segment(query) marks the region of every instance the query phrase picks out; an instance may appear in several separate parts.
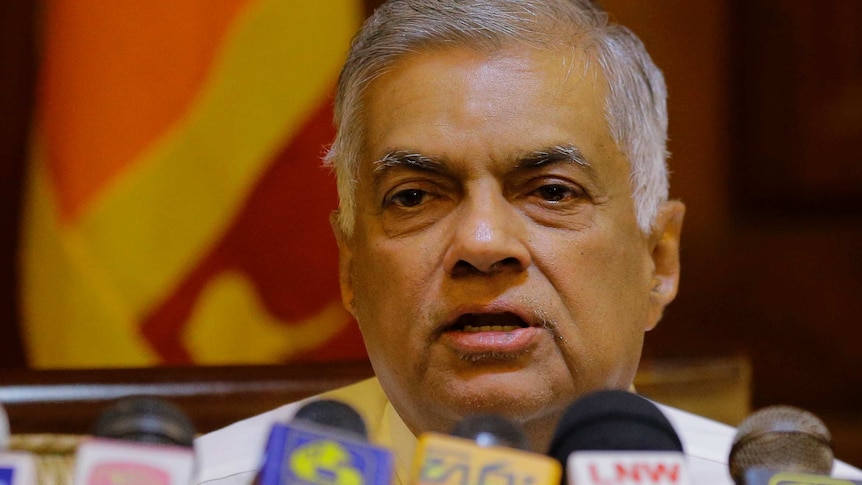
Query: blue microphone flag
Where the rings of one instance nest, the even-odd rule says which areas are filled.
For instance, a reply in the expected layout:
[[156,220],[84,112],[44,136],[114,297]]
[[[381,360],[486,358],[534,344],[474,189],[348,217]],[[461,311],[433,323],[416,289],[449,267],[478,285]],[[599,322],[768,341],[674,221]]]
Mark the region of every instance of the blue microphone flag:
[[394,466],[392,453],[385,449],[334,431],[332,429],[305,422],[293,422],[289,424],[275,424],[271,430],[265,451],[265,459],[258,481],[259,485],[390,485]]

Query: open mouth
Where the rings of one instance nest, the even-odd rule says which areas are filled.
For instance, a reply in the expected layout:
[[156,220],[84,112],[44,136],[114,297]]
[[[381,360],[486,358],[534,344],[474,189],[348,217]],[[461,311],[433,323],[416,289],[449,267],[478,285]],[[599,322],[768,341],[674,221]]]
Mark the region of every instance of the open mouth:
[[460,331],[469,333],[492,332],[510,332],[522,328],[529,327],[529,324],[513,313],[505,312],[503,313],[482,313],[484,314],[473,313],[461,315],[447,330],[452,331]]

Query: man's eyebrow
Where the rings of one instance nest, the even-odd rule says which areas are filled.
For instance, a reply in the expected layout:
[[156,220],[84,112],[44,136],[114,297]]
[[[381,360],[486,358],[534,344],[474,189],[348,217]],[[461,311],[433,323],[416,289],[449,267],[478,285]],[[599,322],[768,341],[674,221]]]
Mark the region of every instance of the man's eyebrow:
[[517,168],[535,168],[544,165],[555,163],[565,162],[574,163],[591,171],[593,170],[590,163],[585,158],[577,147],[573,145],[555,145],[555,146],[544,148],[523,154],[517,158]]
[[389,169],[399,167],[404,167],[428,171],[437,171],[441,170],[444,164],[441,160],[423,155],[415,152],[403,150],[396,150],[388,153],[373,163],[373,174],[375,179],[379,178],[383,173]]
[[[576,146],[569,144],[561,144],[526,152],[515,157],[515,169],[532,169],[547,165],[561,163],[571,163],[581,167],[590,178],[598,181],[598,174]],[[395,150],[388,153],[373,163],[373,176],[376,181],[389,169],[400,167],[404,167],[416,170],[437,172],[444,171],[446,167],[445,161],[438,158],[420,154],[414,151],[402,150]]]
[[518,157],[516,161],[516,169],[531,169],[553,164],[566,163],[574,164],[581,168],[586,175],[591,179],[597,182],[599,181],[599,175],[591,164],[576,146],[569,144],[562,144],[548,147],[528,152]]

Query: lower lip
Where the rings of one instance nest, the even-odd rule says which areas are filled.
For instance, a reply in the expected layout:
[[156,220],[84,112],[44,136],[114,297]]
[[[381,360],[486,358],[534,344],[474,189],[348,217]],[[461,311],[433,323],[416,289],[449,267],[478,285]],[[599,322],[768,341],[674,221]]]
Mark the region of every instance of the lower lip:
[[467,355],[495,353],[504,354],[516,354],[525,352],[535,345],[543,330],[535,327],[527,327],[508,331],[467,332],[455,330],[444,332],[441,336],[446,346],[459,353]]

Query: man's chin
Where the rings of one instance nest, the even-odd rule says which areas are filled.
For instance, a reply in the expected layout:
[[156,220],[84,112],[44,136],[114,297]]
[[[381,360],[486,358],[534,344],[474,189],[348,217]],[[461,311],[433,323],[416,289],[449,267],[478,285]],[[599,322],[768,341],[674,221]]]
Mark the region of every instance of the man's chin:
[[557,406],[558,395],[550,390],[531,386],[535,381],[524,381],[524,379],[512,379],[496,374],[485,374],[476,376],[466,381],[459,381],[454,379],[448,383],[437,397],[459,417],[475,414],[486,413],[498,414],[520,422],[525,422],[553,411]]

